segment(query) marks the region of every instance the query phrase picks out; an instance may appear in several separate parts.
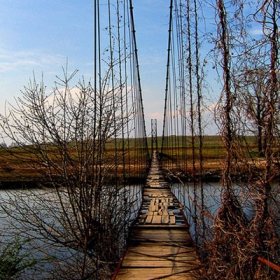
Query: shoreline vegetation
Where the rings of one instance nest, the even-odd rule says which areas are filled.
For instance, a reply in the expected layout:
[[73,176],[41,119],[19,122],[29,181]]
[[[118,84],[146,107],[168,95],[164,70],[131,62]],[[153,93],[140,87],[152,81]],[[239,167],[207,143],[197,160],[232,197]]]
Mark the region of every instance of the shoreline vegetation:
[[[220,136],[204,136],[203,155],[203,165],[202,175],[197,169],[194,174],[193,167],[193,161],[198,168],[199,162],[197,155],[192,155],[191,145],[182,148],[183,154],[178,154],[174,156],[168,156],[173,162],[175,158],[178,166],[185,166],[184,170],[178,170],[177,173],[181,180],[186,181],[202,180],[204,182],[219,182],[221,178],[226,150]],[[33,188],[39,187],[44,177],[32,166],[32,157],[28,155],[26,151],[22,151],[19,147],[13,147],[3,148],[0,148],[0,189]],[[252,177],[252,165],[255,173],[262,173],[265,168],[265,161],[263,157],[258,155],[257,142],[256,136],[247,136],[244,141],[247,145],[246,147],[247,155],[244,161],[239,163],[239,167],[236,171],[236,176],[232,176],[238,181],[242,181],[249,173]],[[131,184],[143,183],[139,177],[132,176],[126,176]],[[279,163],[275,161],[274,167],[275,171],[275,179],[280,178],[280,167]],[[150,153],[152,153],[151,138],[148,138]],[[137,153],[137,147],[133,147],[129,153]],[[107,149],[109,155],[110,153],[110,142],[107,142]],[[187,143],[191,143],[191,136],[186,136]],[[166,177],[169,178],[168,171],[163,168]],[[135,168],[131,163],[127,163],[128,168]],[[137,166],[136,168],[142,169],[146,169],[146,166]],[[159,153],[163,159],[167,155]],[[164,147],[164,151],[168,150],[169,147]],[[158,137],[159,144],[162,138]],[[47,185],[45,181],[43,185]],[[171,138],[176,136],[170,136]],[[183,162],[188,164],[182,164]]]

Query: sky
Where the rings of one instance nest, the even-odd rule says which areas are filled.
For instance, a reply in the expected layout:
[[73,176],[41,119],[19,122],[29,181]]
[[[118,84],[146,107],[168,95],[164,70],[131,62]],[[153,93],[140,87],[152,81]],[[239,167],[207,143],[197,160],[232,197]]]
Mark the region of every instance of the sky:
[[27,85],[30,77],[32,78],[34,73],[39,80],[43,72],[47,84],[55,79],[55,75],[61,74],[61,67],[65,65],[68,58],[70,69],[78,68],[83,75],[88,76],[92,75],[92,1],[83,0],[84,5],[80,5],[78,1],[71,1],[61,0],[57,1],[49,0],[10,0],[4,1],[0,0],[0,58],[1,106],[4,99],[9,99],[13,96],[19,96],[24,85]]
[[[68,60],[69,72],[78,69],[78,77],[84,76],[86,80],[92,78],[93,68],[93,0],[23,0],[0,0],[0,112],[3,112],[6,101],[13,102],[14,98],[22,95],[22,91],[34,74],[39,82],[43,74],[46,86],[52,88],[57,75],[62,76],[62,68]],[[152,118],[162,118],[163,112],[166,61],[167,53],[167,37],[169,9],[169,1],[155,0],[137,0],[133,2],[135,23],[144,105],[145,114],[148,121]]]
[[[93,0],[0,0],[0,112],[3,113],[6,101],[12,102],[17,97],[22,95],[21,91],[28,85],[30,79],[35,75],[38,82],[43,74],[45,84],[49,89],[53,86],[57,75],[62,76],[62,68],[68,62],[69,72],[79,69],[78,77],[84,77],[88,81],[93,75]],[[150,131],[150,119],[163,119],[165,79],[167,54],[167,47],[169,12],[169,0],[133,0],[134,16],[137,42],[145,116],[148,135]],[[106,4],[105,0],[99,0]],[[157,133],[161,133],[160,128]]]

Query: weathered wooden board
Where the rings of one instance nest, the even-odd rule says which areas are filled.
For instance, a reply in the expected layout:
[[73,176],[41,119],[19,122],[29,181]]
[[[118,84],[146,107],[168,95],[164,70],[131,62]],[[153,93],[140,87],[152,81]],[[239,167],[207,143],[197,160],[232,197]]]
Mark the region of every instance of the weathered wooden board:
[[187,268],[186,269],[182,267],[178,268],[161,267],[159,268],[150,268],[146,269],[140,268],[123,268],[119,273],[116,279],[119,280],[128,280],[126,279],[132,280],[136,279],[139,280],[143,280],[152,279],[157,277],[161,277],[164,279],[173,280],[183,280],[190,279],[188,280],[197,279],[196,275],[197,271],[193,267],[193,272],[191,271]]
[[[187,254],[180,255],[176,256],[172,255],[168,256],[162,255],[164,256],[149,255],[143,254],[143,255],[136,253],[132,252],[127,255],[126,256],[122,264],[123,267],[131,266],[135,267],[139,267],[139,263],[142,262],[141,265],[144,263],[146,267],[150,267],[152,262],[156,262],[158,263],[152,265],[152,266],[157,265],[158,267],[166,265],[168,266],[169,262],[172,266],[176,266],[174,265],[174,261],[177,266],[184,266],[188,264],[200,264],[197,260],[196,256],[190,256]],[[159,265],[159,261],[161,261],[163,265]],[[150,252],[151,254],[155,254],[156,252],[152,251],[154,252]],[[168,262],[168,264],[166,263],[164,262]]]
[[190,236],[187,231],[186,228],[170,228],[172,229],[165,228],[159,227],[161,228],[143,228],[132,229],[131,238],[131,240],[138,240],[147,241],[149,240],[155,242],[160,242],[164,243],[169,242],[175,242],[182,243],[182,242],[188,245],[192,245],[192,241]]
[[125,268],[132,267],[143,268],[162,267],[168,268],[171,267],[182,267],[191,269],[194,265],[198,265],[199,264],[195,261],[183,261],[175,260],[177,261],[169,260],[162,260],[164,259],[158,260],[153,260],[149,259],[145,260],[141,260],[137,258],[138,259],[131,260],[133,259],[125,259],[123,263],[123,267],[127,267]]
[[186,253],[188,254],[193,253],[192,256],[196,256],[196,254],[193,248],[194,247],[184,246],[179,246],[176,244],[172,243],[168,244],[169,243],[160,244],[162,243],[146,242],[142,242],[138,244],[136,244],[132,247],[127,248],[127,252],[136,252],[136,251],[144,254],[149,252],[152,250],[163,255],[167,255],[176,253],[177,254],[182,254]]
[[193,249],[194,248],[179,248],[181,247],[176,248],[173,246],[160,246],[156,245],[154,246],[150,244],[151,245],[146,245],[140,244],[142,245],[136,246],[133,248],[129,248],[126,254],[125,261],[132,260],[137,260],[141,261],[145,260],[146,262],[150,261],[163,260],[163,259],[168,260],[184,262],[197,262],[197,256]]

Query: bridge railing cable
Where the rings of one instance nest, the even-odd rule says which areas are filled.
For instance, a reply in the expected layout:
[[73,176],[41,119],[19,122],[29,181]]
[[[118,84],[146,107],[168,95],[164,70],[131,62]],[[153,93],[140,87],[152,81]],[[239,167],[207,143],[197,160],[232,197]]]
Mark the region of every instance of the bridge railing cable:
[[[98,220],[109,232],[114,228],[116,232],[114,236],[119,239],[119,247],[122,251],[121,243],[125,240],[128,227],[140,207],[141,197],[141,184],[144,185],[149,158],[149,154],[147,142],[139,64],[132,1],[128,0],[123,1],[115,0],[96,0],[94,4],[93,56],[94,60],[93,67],[94,108],[92,108],[94,115],[92,122],[94,139],[93,144],[96,148],[96,153],[92,155],[92,184],[96,184],[95,193],[92,194],[97,205],[95,209]],[[107,206],[110,210],[115,204],[115,213],[111,213],[110,223],[105,220],[103,211]],[[106,199],[100,194],[106,193]],[[102,249],[98,254],[102,255]]]
[[167,59],[166,71],[165,90],[164,116],[161,149],[161,153],[162,157],[161,162],[163,168],[169,168],[176,172],[186,172],[187,168],[187,163],[186,159],[187,153],[187,144],[186,140],[187,130],[187,100],[186,96],[187,92],[186,85],[186,47],[183,34],[184,34],[183,6],[181,1],[171,0],[170,5],[168,36]]

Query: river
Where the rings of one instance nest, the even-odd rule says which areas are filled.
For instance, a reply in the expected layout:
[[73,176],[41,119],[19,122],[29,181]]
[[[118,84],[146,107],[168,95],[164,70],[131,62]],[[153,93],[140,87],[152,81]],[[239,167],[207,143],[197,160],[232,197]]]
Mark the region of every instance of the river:
[[[55,189],[16,189],[12,190],[0,190],[1,205],[0,210],[0,227],[2,247],[18,238],[22,244],[20,254],[27,254],[25,260],[30,259],[34,259],[39,260],[35,267],[35,278],[33,277],[34,269],[26,272],[23,279],[49,279],[49,272],[55,270],[60,269],[63,265],[68,268],[68,273],[72,268],[74,276],[74,272],[73,262],[77,262],[82,259],[83,254],[73,249],[70,242],[75,242],[83,235],[84,221],[78,216],[80,212],[73,209],[68,197],[68,191],[60,188],[59,197]],[[112,211],[103,211],[99,219],[107,219],[107,223],[112,223],[114,231],[114,238],[119,240],[118,249],[121,253],[127,233],[127,227],[135,218],[138,213],[141,202],[141,185],[134,185],[123,188],[121,188],[110,197],[107,192],[108,188],[101,194],[103,205],[107,205]],[[121,218],[125,211],[126,219]],[[123,204],[119,203],[120,200],[125,201]],[[54,279],[61,279],[57,275]],[[63,201],[63,205],[60,203],[59,199]]]
[[[45,242],[44,230],[38,228],[38,224],[42,227],[49,227],[48,230],[59,233],[64,233],[60,228],[63,224],[61,213],[66,210],[61,209],[61,205],[57,201],[57,195],[54,189],[32,189],[18,190],[0,190],[2,210],[0,212],[1,217],[0,224],[0,228],[2,235],[2,242],[14,240],[15,236],[19,236],[21,240],[28,239],[28,241],[22,248],[23,252],[30,254],[30,257],[39,259],[36,269],[40,272],[40,276],[36,279],[41,279],[48,278],[48,271],[54,268],[51,260],[57,259],[56,264],[60,262],[67,262],[69,256],[78,253],[73,250],[65,248],[61,245],[55,243]],[[183,205],[183,209],[190,225],[191,234],[194,235],[195,228],[192,216],[190,212],[194,213],[194,205],[192,201],[196,193],[197,204],[200,205],[201,200],[200,198],[201,190],[188,182],[183,188],[181,184],[172,184],[172,191]],[[221,187],[219,183],[203,183],[203,189],[205,208],[210,215],[215,216],[221,204]],[[126,202],[130,207],[128,220],[130,224],[137,215],[141,200],[141,185],[133,185],[126,188],[119,192],[115,199],[121,199],[125,196]],[[235,186],[235,192],[239,199],[246,214],[249,219],[254,216],[254,204],[252,199],[244,189],[239,186]],[[213,222],[208,218],[207,224],[210,228]],[[10,217],[3,211],[3,207],[9,211]],[[115,204],[116,210],[119,204]],[[199,216],[199,208],[196,209]],[[55,224],[59,221],[59,227]],[[71,209],[67,209],[71,214]],[[54,232],[54,238],[56,233]]]

